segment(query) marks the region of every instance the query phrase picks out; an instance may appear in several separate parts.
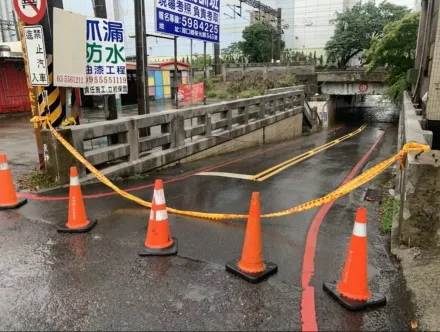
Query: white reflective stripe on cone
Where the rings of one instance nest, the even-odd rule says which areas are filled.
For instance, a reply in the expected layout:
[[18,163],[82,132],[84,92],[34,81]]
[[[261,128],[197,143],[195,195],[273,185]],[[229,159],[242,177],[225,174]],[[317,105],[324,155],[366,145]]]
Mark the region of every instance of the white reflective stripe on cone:
[[79,179],[76,175],[75,177],[70,177],[70,185],[73,186],[79,186]]
[[154,196],[155,202],[158,206],[159,205],[165,204],[165,198],[163,189],[159,189],[161,190],[155,190],[154,192]]
[[8,164],[9,163],[0,163],[0,170],[7,170],[9,169]]
[[366,237],[367,235],[367,224],[365,223],[361,223],[355,222],[353,231],[353,235],[357,236],[358,237]]
[[159,210],[161,211],[156,211],[156,221],[163,221],[168,219],[168,217],[167,210]]

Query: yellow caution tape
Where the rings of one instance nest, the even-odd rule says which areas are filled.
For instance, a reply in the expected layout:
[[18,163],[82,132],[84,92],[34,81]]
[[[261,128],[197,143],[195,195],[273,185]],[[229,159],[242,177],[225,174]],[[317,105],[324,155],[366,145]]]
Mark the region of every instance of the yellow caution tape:
[[[409,152],[421,152],[431,151],[429,146],[411,142],[404,145],[399,153],[392,157],[367,170],[360,175],[348,182],[329,194],[323,197],[280,212],[262,215],[261,218],[271,218],[284,216],[308,210],[322,205],[335,200],[345,195],[374,178],[393,164],[398,161],[403,165],[402,160],[405,155]],[[122,190],[115,185],[100,172],[69,144],[64,138],[60,136],[56,130],[51,124],[47,117],[36,116],[31,119],[31,122],[38,123],[38,122],[47,121],[49,128],[52,133],[75,158],[79,161],[101,182],[112,189],[120,195],[141,205],[146,207],[151,208],[152,204]],[[233,214],[219,214],[180,210],[167,207],[167,211],[175,214],[213,220],[238,219],[246,219],[249,215]]]
[[68,126],[75,125],[77,124],[75,118],[71,117],[70,118],[64,119],[61,125],[63,127]]

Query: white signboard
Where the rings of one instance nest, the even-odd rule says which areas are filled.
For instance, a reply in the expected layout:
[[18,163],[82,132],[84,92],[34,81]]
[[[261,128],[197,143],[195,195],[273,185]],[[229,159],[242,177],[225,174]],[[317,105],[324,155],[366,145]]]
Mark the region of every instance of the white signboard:
[[49,86],[49,80],[45,47],[43,30],[42,26],[24,26],[24,35],[26,48],[26,52],[28,59],[29,76],[30,84],[33,86]]
[[73,87],[77,88],[86,86],[86,21],[87,17],[82,15],[73,13],[56,8],[54,8],[53,28],[54,54],[54,85],[62,87]]
[[122,22],[105,19],[93,18],[87,18],[86,33],[86,55],[87,59],[86,72],[87,79],[84,93],[88,95],[116,94],[124,94],[128,93],[126,67],[124,26]]

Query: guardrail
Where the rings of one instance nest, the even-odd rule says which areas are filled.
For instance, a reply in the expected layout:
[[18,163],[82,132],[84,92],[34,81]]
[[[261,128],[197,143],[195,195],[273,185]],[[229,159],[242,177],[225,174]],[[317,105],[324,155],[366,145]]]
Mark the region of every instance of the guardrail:
[[[393,227],[391,237],[391,244],[392,248],[396,248],[403,244],[410,244],[413,246],[417,246],[431,236],[430,234],[436,234],[437,230],[432,223],[426,224],[427,220],[434,220],[437,218],[435,210],[431,208],[431,204],[436,201],[438,197],[436,179],[439,172],[438,170],[440,157],[440,152],[435,150],[425,153],[409,152],[407,158],[405,158],[403,168],[399,167],[396,179],[396,192],[400,202],[398,221]],[[433,133],[427,130],[424,130],[422,114],[422,110],[415,107],[408,93],[404,92],[402,111],[399,119],[398,150],[407,143],[412,142],[427,145],[432,145]],[[425,233],[424,237],[419,236],[423,233]]]
[[265,91],[265,94],[274,94],[286,92],[303,91],[305,91],[306,87],[305,85],[301,85],[297,86],[294,86],[278,88],[269,89]]
[[433,132],[422,129],[422,110],[415,108],[410,97],[406,91],[405,91],[404,95],[403,110],[402,116],[400,118],[400,124],[402,131],[401,133],[403,138],[401,143],[403,147],[403,145],[409,142],[413,142],[428,145],[432,145],[432,138]]
[[289,61],[291,62],[285,61],[287,62],[278,62],[256,63],[224,63],[225,68],[233,68],[252,67],[270,67],[291,66],[315,66],[315,62],[313,61]]
[[[192,154],[202,151],[216,145],[300,113],[303,109],[304,101],[304,94],[303,90],[294,91],[234,101],[182,110],[176,110],[140,116],[128,117],[116,120],[94,123],[70,127],[73,147],[80,153],[93,165],[99,167],[103,173],[109,176],[119,176],[140,173],[177,161]],[[85,169],[81,164],[77,164],[81,178],[87,175]],[[109,144],[111,135],[118,137],[118,144]],[[140,136],[141,131],[147,131],[147,136]]]

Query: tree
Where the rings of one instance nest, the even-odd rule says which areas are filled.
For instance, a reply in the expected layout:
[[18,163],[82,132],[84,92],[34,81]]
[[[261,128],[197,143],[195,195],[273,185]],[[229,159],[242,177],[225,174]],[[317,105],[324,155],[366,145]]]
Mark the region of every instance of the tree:
[[323,55],[321,55],[318,60],[319,62],[319,64],[322,68],[324,65],[324,60]]
[[314,51],[313,58],[313,59],[316,64],[317,60],[317,56],[316,51]]
[[[204,69],[204,55],[202,54],[197,54],[197,53],[193,55],[192,64],[192,68],[196,70],[199,70]],[[212,56],[208,54],[207,53],[206,60],[207,66],[209,66],[212,61]]]
[[336,13],[336,18],[329,22],[335,26],[334,34],[326,44],[325,50],[329,59],[333,62],[337,64],[339,68],[343,68],[352,57],[365,50],[369,49],[372,38],[382,36],[384,27],[389,23],[399,20],[409,12],[408,8],[404,6],[400,6],[385,2],[383,2],[377,6],[373,3],[367,2],[364,4],[359,3],[350,9],[346,10],[342,13]]
[[313,56],[312,52],[310,52],[308,57],[308,61],[313,61]]
[[[251,62],[270,62],[273,53],[275,58],[277,31],[272,25],[264,23],[257,23],[246,27],[243,31],[242,34],[243,41],[239,45],[244,57],[248,59]],[[285,46],[285,42],[281,40],[281,52]]]
[[241,42],[233,42],[235,43],[231,43],[228,47],[222,49],[221,52],[222,59],[223,59],[225,63],[235,63],[243,54],[240,46]]
[[189,58],[190,57],[186,56],[186,63],[188,63],[189,65],[190,61]]
[[390,100],[397,105],[402,104],[403,94],[404,90],[409,87],[406,76],[408,70],[413,68],[416,55],[417,38],[419,22],[419,13],[409,13],[398,21],[390,23],[384,27],[383,36],[373,38],[371,45],[367,53],[367,59],[369,62],[368,70],[371,71],[378,67],[385,67],[388,74],[387,82],[388,86],[387,94]]

